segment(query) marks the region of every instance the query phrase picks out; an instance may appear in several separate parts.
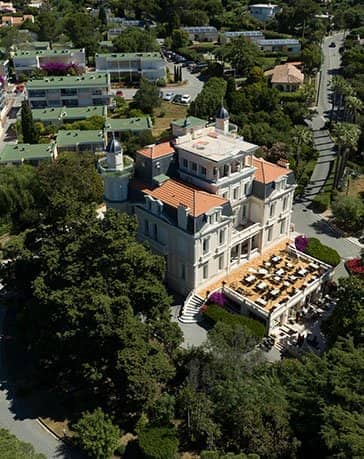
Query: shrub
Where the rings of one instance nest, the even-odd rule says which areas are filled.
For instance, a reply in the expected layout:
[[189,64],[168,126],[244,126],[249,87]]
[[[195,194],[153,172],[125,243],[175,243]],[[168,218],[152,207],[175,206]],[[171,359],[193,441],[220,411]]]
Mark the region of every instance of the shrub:
[[304,252],[307,246],[309,241],[307,237],[303,235],[300,235],[295,238],[295,245],[296,249],[302,252]]
[[317,238],[310,238],[307,246],[305,250],[305,253],[323,262],[333,266],[337,266],[340,262],[341,259],[340,256],[336,250],[332,248],[322,244]]
[[315,196],[313,200],[312,201],[312,209],[318,212],[323,212],[329,208],[330,204],[330,193],[321,193]]
[[350,274],[360,275],[358,276],[363,277],[364,277],[364,263],[361,258],[354,258],[356,259],[351,259],[346,261],[345,264],[346,269],[348,270]]
[[150,427],[152,428],[147,428],[139,432],[138,437],[139,446],[145,458],[152,459],[174,459],[176,456],[178,448],[178,441],[175,429],[166,427]]
[[204,312],[204,316],[213,326],[219,321],[223,322],[229,325],[237,324],[241,325],[245,327],[256,337],[261,338],[265,335],[265,329],[264,325],[257,321],[253,319],[239,314],[235,314],[231,313],[224,309],[220,306],[215,304],[211,304],[206,308],[208,309]]

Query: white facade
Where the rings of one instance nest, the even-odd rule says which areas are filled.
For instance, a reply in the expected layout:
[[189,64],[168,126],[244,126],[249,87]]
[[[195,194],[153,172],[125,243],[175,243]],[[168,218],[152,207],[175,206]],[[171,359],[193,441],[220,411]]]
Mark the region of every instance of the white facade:
[[258,4],[250,5],[249,8],[251,14],[255,19],[263,21],[266,21],[274,18],[275,15],[280,11],[280,7],[278,5],[272,4],[268,3],[270,4]]
[[66,65],[76,65],[84,69],[85,69],[86,65],[85,49],[64,49],[60,50],[54,49],[52,50],[24,50],[15,52],[12,57],[15,71],[17,78],[21,73],[28,74],[37,69],[42,69],[43,66],[52,63],[58,63]]
[[[108,205],[125,210],[135,215],[139,221],[138,236],[140,240],[147,241],[155,251],[165,257],[167,264],[167,281],[172,288],[183,294],[208,285],[213,280],[219,278],[279,241],[287,238],[290,232],[293,197],[295,186],[293,174],[289,170],[256,158],[254,154],[258,147],[220,129],[210,126],[194,130],[186,129],[187,133],[175,139],[173,153],[161,145],[154,158],[152,153],[146,155],[145,151],[137,152],[135,172],[136,179],[145,185],[132,189],[126,201],[113,195],[112,203],[108,200]],[[105,189],[109,186],[105,180]]]
[[165,78],[166,74],[166,67],[164,59],[161,57],[160,53],[111,53],[107,54],[96,54],[95,59],[96,72],[108,72],[112,80],[126,79],[131,81],[143,78],[153,81]]

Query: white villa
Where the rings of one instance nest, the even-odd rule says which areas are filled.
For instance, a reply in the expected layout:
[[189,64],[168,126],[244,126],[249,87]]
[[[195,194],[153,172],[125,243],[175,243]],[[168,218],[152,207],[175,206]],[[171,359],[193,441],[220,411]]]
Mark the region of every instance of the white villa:
[[[120,145],[114,138],[106,148],[107,158],[100,160],[99,167],[103,176],[105,189],[104,198],[107,205],[136,216],[139,223],[138,236],[141,241],[147,241],[154,251],[165,257],[167,268],[167,283],[176,291],[187,296],[182,320],[195,321],[206,292],[221,288],[221,280],[227,283],[235,272],[272,250],[279,244],[286,246],[290,236],[292,207],[295,181],[292,171],[254,156],[258,146],[245,141],[236,135],[235,128],[230,122],[227,110],[222,105],[216,115],[216,123],[210,126],[203,120],[191,117],[174,125],[179,135],[172,141],[148,146],[136,152],[135,162],[124,156]],[[230,293],[241,306],[241,312],[248,314],[264,322],[268,331],[273,323],[267,301],[260,304],[255,302],[255,298],[246,300],[245,295]],[[317,267],[316,288],[320,287],[324,275],[331,268],[320,263]],[[306,269],[305,274],[312,271],[298,265],[296,269]],[[308,262],[316,265],[314,259]],[[280,317],[273,322],[280,322]]]

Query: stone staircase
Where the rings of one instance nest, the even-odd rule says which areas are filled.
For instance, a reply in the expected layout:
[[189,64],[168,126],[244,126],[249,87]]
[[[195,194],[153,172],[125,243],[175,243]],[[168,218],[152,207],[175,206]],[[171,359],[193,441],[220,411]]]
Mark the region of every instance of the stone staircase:
[[199,322],[202,318],[200,313],[200,309],[203,304],[204,300],[198,294],[193,294],[188,296],[184,304],[182,309],[182,313],[178,320],[182,323],[190,324]]

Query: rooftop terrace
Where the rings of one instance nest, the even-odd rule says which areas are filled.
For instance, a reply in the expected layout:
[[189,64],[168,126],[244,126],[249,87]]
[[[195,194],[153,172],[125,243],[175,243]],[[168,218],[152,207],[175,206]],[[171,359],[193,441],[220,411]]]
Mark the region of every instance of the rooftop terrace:
[[304,291],[308,286],[316,281],[331,268],[328,265],[318,262],[288,246],[289,241],[285,240],[265,252],[261,255],[253,259],[234,270],[228,275],[210,285],[198,293],[202,298],[206,297],[207,291],[213,291],[221,287],[223,282],[229,288],[241,296],[242,301],[247,300],[254,303],[259,308],[266,312],[270,312],[274,309],[290,300],[294,296],[299,293]]

